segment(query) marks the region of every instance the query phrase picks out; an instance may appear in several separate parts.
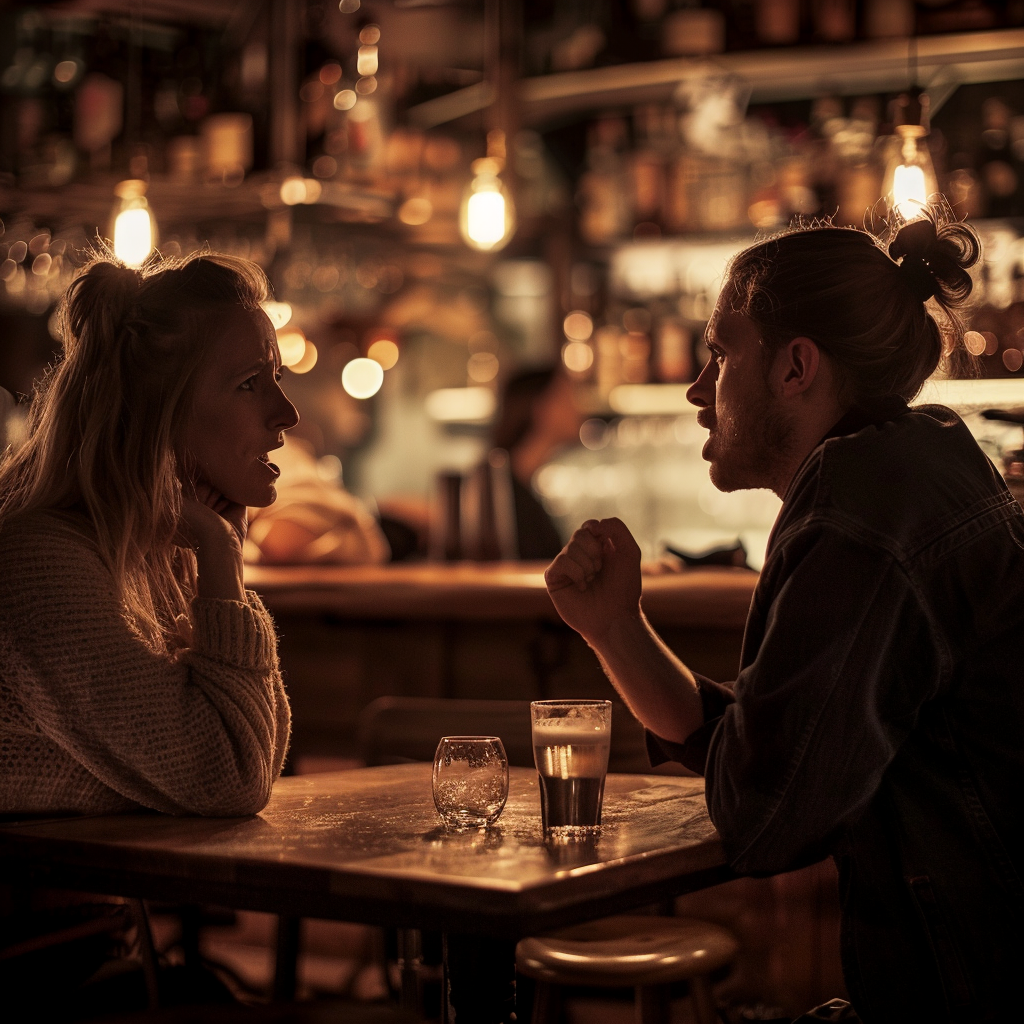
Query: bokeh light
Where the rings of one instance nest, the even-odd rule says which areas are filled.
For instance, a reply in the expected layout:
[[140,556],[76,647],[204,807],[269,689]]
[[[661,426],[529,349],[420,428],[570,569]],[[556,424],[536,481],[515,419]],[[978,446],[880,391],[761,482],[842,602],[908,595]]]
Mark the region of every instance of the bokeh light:
[[305,354],[306,340],[302,332],[295,329],[289,329],[278,333],[277,339],[281,358],[281,364],[286,367],[292,367],[299,363]]
[[400,354],[398,346],[392,339],[379,339],[370,345],[367,354],[369,358],[377,362],[384,371],[389,370],[397,364]]
[[313,343],[306,339],[303,353],[300,359],[289,367],[292,372],[299,374],[307,373],[315,366],[318,358],[318,351]]
[[275,330],[279,330],[285,326],[291,319],[293,311],[290,303],[271,300],[266,300],[260,303],[261,307],[270,319]]
[[984,354],[986,347],[986,339],[980,332],[974,331],[967,331],[964,336],[964,345],[968,352],[976,356],[980,356]]
[[412,226],[419,226],[428,222],[433,214],[433,206],[429,199],[422,197],[410,197],[398,208],[398,218],[404,224]]
[[342,89],[335,95],[333,103],[336,109],[344,111],[350,110],[355,104],[357,100],[357,95],[353,89]]
[[475,352],[469,358],[467,364],[467,372],[470,379],[477,383],[487,383],[491,381],[497,376],[500,366],[497,356],[489,352]]
[[563,322],[563,331],[569,340],[575,342],[586,342],[591,336],[593,332],[593,321],[589,314],[582,311],[573,311],[566,316]]
[[378,362],[370,358],[356,358],[347,363],[342,372],[341,378],[343,387],[350,396],[357,399],[368,399],[379,391],[384,379],[384,370]]
[[565,365],[571,372],[583,373],[590,369],[594,361],[594,353],[590,345],[581,341],[570,341],[562,348],[562,358]]

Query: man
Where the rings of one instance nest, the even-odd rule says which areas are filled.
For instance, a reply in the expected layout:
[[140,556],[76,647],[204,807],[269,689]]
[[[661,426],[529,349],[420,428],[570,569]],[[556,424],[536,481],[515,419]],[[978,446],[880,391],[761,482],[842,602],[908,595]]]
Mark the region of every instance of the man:
[[1008,1019],[1014,999],[1024,917],[1024,816],[1020,796],[1024,783],[1024,516],[958,416],[941,406],[910,410],[906,404],[939,362],[944,337],[924,302],[946,315],[946,339],[963,338],[958,313],[971,289],[966,269],[978,258],[977,242],[963,225],[936,226],[929,218],[903,228],[886,254],[866,232],[831,228],[797,231],[751,248],[736,258],[707,332],[711,359],[687,394],[710,433],[703,453],[718,488],[769,487],[783,499],[748,619],[738,678],[730,687],[696,676],[667,648],[642,616],[638,547],[619,519],[586,522],[546,572],[549,590],[561,616],[587,639],[631,710],[649,730],[653,758],[677,760],[706,775],[709,811],[735,870],[758,875],[787,871],[833,854],[840,871],[844,971],[853,1005],[843,1020],[972,1022]]

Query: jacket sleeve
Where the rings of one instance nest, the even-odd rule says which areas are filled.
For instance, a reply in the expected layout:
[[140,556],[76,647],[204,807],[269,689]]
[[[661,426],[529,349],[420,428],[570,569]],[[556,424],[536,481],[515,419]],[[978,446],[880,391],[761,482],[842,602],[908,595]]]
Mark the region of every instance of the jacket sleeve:
[[291,719],[279,669],[273,621],[255,594],[246,593],[246,601],[195,600],[192,612],[193,646],[176,660],[153,652],[130,627],[115,596],[111,577],[96,552],[69,532],[44,545],[5,545],[0,556],[0,572],[5,578],[0,603],[0,628],[18,657],[17,697],[31,723],[109,788],[144,806],[168,813],[232,816],[256,813],[266,805],[286,752]]
[[734,869],[749,874],[778,873],[820,860],[830,852],[840,834],[865,810],[924,702],[937,693],[943,660],[929,620],[905,571],[888,552],[849,536],[835,526],[816,524],[781,542],[766,568],[763,637],[752,662],[743,667],[735,685],[736,702],[724,708],[710,738],[706,768],[708,807]]

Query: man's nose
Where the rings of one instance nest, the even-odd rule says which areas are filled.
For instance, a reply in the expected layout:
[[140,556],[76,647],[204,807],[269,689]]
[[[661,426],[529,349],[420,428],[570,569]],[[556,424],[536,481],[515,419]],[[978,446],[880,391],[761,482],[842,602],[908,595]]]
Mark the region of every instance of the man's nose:
[[686,395],[687,401],[701,409],[713,405],[715,389],[713,368],[714,359],[708,361],[696,380],[687,391]]

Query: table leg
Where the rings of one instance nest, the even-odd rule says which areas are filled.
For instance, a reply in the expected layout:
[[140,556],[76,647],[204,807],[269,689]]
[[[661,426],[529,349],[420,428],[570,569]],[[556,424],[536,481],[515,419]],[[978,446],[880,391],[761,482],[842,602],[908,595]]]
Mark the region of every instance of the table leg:
[[289,1002],[295,998],[297,983],[297,964],[300,942],[301,918],[289,915],[279,915],[275,951],[275,972],[273,984],[273,1001],[278,1002]]
[[515,942],[476,936],[446,934],[444,938],[444,1024],[515,1024]]

